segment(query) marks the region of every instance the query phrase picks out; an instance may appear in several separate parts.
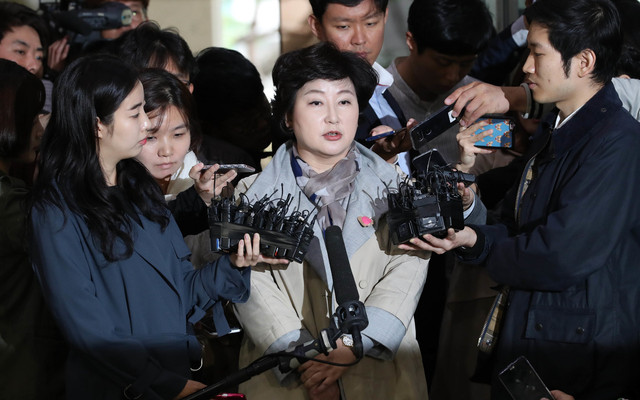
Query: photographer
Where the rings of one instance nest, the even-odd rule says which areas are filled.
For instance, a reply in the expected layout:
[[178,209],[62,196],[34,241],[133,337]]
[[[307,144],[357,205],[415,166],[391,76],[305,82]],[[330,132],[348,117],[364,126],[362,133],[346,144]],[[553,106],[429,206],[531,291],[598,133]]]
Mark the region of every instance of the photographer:
[[496,382],[497,373],[518,355],[524,355],[540,368],[539,373],[547,385],[582,399],[638,398],[637,378],[640,373],[637,362],[640,352],[637,334],[640,278],[636,262],[640,256],[640,210],[635,203],[636,193],[629,185],[640,178],[640,162],[636,150],[640,144],[640,125],[624,110],[611,82],[621,44],[618,13],[612,3],[602,0],[539,0],[524,12],[531,24],[527,41],[531,52],[523,68],[535,100],[540,103],[556,103],[556,108],[544,121],[534,137],[531,148],[537,150],[527,164],[521,183],[510,191],[502,223],[490,226],[468,226],[458,232],[451,230],[444,240],[425,234],[425,241],[411,240],[415,247],[441,253],[453,249],[463,260],[483,264],[493,279],[511,288],[502,322],[493,372],[492,399],[505,399],[509,396]]
[[[147,14],[148,0],[87,0],[80,3],[80,8],[74,11],[54,9],[46,10],[45,15],[53,19],[53,23],[59,25],[67,30],[67,34],[53,42],[48,49],[47,65],[53,76],[61,72],[68,63],[79,56],[88,49],[98,49],[123,35],[126,32],[134,29],[144,22],[148,21]],[[107,18],[101,18],[100,23],[106,25],[106,29],[100,29],[94,26],[95,22],[87,23],[87,19],[95,15]],[[128,8],[131,12],[131,18],[130,23],[123,24],[119,14],[125,11],[128,16]],[[88,12],[84,17],[79,17],[76,13],[77,11]],[[114,7],[112,3],[123,4],[119,7]]]

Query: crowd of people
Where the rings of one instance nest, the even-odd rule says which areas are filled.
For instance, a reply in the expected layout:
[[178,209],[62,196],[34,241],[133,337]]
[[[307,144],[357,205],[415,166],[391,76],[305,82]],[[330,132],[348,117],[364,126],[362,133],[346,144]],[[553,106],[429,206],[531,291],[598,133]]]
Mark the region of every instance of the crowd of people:
[[[538,398],[573,399],[639,399],[640,357],[640,212],[633,187],[640,170],[640,31],[635,25],[640,12],[638,0],[528,0],[523,15],[498,33],[483,0],[414,0],[406,15],[408,55],[394,59],[385,69],[377,61],[384,39],[389,0],[310,0],[309,29],[318,43],[280,55],[273,68],[274,99],[267,99],[256,67],[238,51],[213,46],[194,54],[178,31],[148,20],[149,0],[116,0],[131,10],[131,23],[103,30],[78,53],[67,37],[57,38],[37,11],[10,1],[0,5],[0,399],[180,399],[191,395],[257,361],[278,357],[280,366],[219,389],[252,399],[528,399],[503,383],[502,372],[524,355],[551,392]],[[301,261],[266,252],[263,237],[249,228],[232,250],[212,252],[208,210],[222,199],[245,204],[275,195],[291,198],[297,215],[311,216],[312,237]],[[388,195],[421,183],[425,166],[413,160],[439,152],[447,170],[473,174],[475,183],[452,185],[465,226],[398,242],[387,216],[391,207]],[[336,275],[336,250],[324,237],[334,226],[343,231],[345,259],[340,259],[367,314],[366,328],[327,338],[327,328],[339,322],[345,275]],[[446,105],[457,123],[418,147],[410,131]],[[488,115],[511,119],[514,146],[490,150],[476,144],[494,132],[479,118]],[[300,354],[295,362],[282,355],[319,339],[330,342],[331,351]],[[251,174],[220,168],[220,164],[247,164],[258,172]],[[97,0],[84,4],[89,10],[109,2]],[[209,364],[228,365],[227,370],[212,372]],[[478,341],[489,325],[491,341]],[[391,130],[393,134],[374,140],[367,138]],[[212,352],[221,342],[232,348]]]

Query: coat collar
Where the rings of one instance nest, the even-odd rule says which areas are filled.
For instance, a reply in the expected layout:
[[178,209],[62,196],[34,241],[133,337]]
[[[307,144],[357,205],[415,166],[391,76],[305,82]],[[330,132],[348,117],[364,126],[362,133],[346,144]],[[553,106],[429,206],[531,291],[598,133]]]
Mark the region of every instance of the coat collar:
[[[599,131],[598,127],[600,122],[604,120],[606,116],[617,111],[623,106],[611,82],[609,82],[590,99],[585,104],[565,125],[558,129],[554,130],[552,138],[554,152],[559,155],[564,153],[583,140],[587,140]],[[542,131],[545,131],[544,127],[551,128],[559,111],[556,107],[545,119],[542,125],[543,127]]]
[[[387,212],[387,194],[389,188],[397,189],[399,177],[394,168],[364,146],[355,143],[361,155],[361,170],[355,181],[355,189],[349,198],[346,216],[343,228],[343,237],[345,241],[345,246],[349,259],[374,234],[379,220]],[[293,203],[299,211],[307,210],[315,215],[317,209],[304,194],[297,184],[290,164],[292,142],[288,142],[279,148],[270,164],[263,171],[246,192],[249,201],[253,202],[274,191],[279,191],[274,196],[291,194],[295,196]],[[323,239],[324,235],[317,223],[313,228],[315,237],[310,246],[305,259],[322,279],[332,288],[332,282],[326,247]],[[362,226],[357,218],[362,216],[370,217],[374,222],[371,226]]]

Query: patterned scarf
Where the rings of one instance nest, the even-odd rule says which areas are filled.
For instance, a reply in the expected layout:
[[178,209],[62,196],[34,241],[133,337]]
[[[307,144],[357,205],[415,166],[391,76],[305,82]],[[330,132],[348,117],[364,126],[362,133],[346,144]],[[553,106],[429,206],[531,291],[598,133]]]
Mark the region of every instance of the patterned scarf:
[[343,204],[345,199],[354,191],[355,179],[360,170],[359,163],[360,154],[353,143],[346,156],[342,159],[332,168],[322,173],[315,172],[305,161],[301,159],[294,145],[291,163],[298,186],[302,189],[306,196],[319,208],[317,220],[323,230],[330,226],[335,225],[342,228],[346,214],[346,210]]

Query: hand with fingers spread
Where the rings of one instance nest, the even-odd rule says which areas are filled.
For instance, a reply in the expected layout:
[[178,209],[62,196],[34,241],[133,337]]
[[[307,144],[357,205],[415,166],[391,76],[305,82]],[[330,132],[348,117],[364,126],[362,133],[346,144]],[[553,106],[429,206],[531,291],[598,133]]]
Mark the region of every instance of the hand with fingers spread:
[[208,169],[204,169],[205,166],[201,161],[190,169],[189,175],[194,181],[196,190],[203,201],[209,206],[213,198],[220,195],[224,189],[230,186],[233,179],[237,176],[237,172],[235,170],[231,170],[221,175],[215,173],[219,170],[219,165],[215,164]]
[[244,235],[244,239],[239,241],[238,245],[238,249],[236,253],[230,255],[230,260],[233,265],[239,268],[243,268],[249,266],[254,266],[259,263],[278,264],[288,264],[290,260],[263,256],[260,252],[260,234],[255,233],[252,240],[251,236],[248,233]]
[[462,127],[456,137],[459,147],[460,154],[459,163],[455,166],[459,171],[467,173],[474,165],[477,154],[490,154],[496,151],[495,150],[485,149],[475,146],[476,142],[484,138],[490,136],[493,132],[492,128],[478,134],[474,133],[478,130],[487,125],[487,121],[480,121],[468,127],[469,128]]
[[397,245],[400,249],[409,250],[427,250],[439,254],[443,254],[448,251],[462,246],[467,247],[472,247],[475,245],[477,238],[476,232],[469,227],[465,227],[464,229],[456,232],[453,228],[449,228],[446,237],[442,239],[436,237],[430,234],[426,234],[421,238],[412,238],[409,243]]
[[456,90],[443,101],[448,105],[454,104],[452,116],[457,117],[464,110],[464,114],[460,120],[460,125],[464,127],[470,126],[479,118],[486,114],[503,114],[510,110],[524,112],[526,108],[526,94],[525,89],[519,86],[511,87],[500,87],[477,81],[461,87]]

